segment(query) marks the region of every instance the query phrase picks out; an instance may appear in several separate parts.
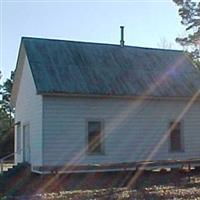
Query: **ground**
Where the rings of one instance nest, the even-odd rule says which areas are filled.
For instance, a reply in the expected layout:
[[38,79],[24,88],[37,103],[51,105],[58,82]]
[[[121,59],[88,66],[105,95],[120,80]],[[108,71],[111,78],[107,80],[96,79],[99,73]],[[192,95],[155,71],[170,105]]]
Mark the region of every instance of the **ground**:
[[150,200],[170,200],[174,199],[183,200],[181,199],[188,200],[200,199],[200,171],[199,170],[193,170],[189,172],[185,171],[179,171],[175,170],[167,172],[168,171],[152,172],[146,171],[140,174],[135,182],[135,178],[138,172],[91,173],[85,174],[51,175],[42,177],[38,175],[32,174],[27,179],[25,184],[16,190],[14,195],[10,193],[3,199],[36,200],[52,200],[57,199],[62,200],[66,199],[75,200],[85,200],[89,199],[92,200],[99,199],[103,200],[116,199],[120,200],[123,199],[127,200],[136,199],[141,200],[145,199]]
[[120,200],[132,200],[130,199],[136,200],[134,199],[140,200],[147,199],[158,200],[162,199],[163,200],[170,200],[174,199],[179,200],[196,200],[200,199],[200,187],[191,187],[187,188],[183,187],[167,186],[155,186],[151,187],[145,188],[143,190],[139,190],[123,188],[102,189],[98,190],[89,190],[67,191],[62,191],[57,193],[53,193],[39,194],[31,197],[31,199],[52,200],[57,199],[62,200],[66,199],[77,200],[84,200],[86,199],[95,200],[99,199],[100,200],[115,199]]

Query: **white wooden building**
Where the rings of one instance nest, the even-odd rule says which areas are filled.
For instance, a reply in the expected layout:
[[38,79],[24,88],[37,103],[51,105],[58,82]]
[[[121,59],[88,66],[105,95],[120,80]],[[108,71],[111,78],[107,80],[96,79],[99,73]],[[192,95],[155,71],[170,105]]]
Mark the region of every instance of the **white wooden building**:
[[25,161],[31,164],[33,171],[41,172],[47,172],[58,168],[62,171],[92,171],[117,170],[134,167],[134,163],[142,161],[159,161],[200,159],[200,101],[199,97],[200,81],[200,73],[182,51],[147,48],[108,44],[54,40],[24,37],[21,41],[12,94],[12,105],[15,109],[15,162],[20,163]]

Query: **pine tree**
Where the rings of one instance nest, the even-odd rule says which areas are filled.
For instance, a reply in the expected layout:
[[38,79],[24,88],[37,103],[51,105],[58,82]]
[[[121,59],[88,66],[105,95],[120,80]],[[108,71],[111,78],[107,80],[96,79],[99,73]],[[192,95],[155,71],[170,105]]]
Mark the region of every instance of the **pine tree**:
[[[12,111],[10,105],[11,89],[12,89],[14,74],[12,71],[10,79],[6,79],[6,81],[1,85],[0,86],[0,94],[1,98],[0,103],[0,158],[13,152],[14,150],[14,135],[13,122]],[[1,72],[0,74],[1,76]]]
[[7,113],[11,113],[12,111],[11,112],[10,101],[11,93],[13,82],[14,77],[14,73],[15,72],[11,71],[11,75],[9,79],[5,79],[7,80],[2,84],[4,85],[0,85],[0,92],[2,96],[2,100],[0,101],[0,105]]
[[186,26],[187,35],[185,37],[181,38],[177,38],[176,41],[180,43],[181,45],[185,47],[190,54],[190,55],[199,65],[200,53],[200,2],[198,3],[197,1],[193,0],[173,0],[179,7],[179,14],[181,17],[182,18],[181,23],[185,26]]

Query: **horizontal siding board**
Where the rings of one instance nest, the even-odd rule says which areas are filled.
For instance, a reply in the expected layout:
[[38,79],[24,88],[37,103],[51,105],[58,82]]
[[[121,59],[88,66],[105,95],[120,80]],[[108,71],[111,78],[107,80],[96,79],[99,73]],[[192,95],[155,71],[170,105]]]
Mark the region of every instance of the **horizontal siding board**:
[[[183,100],[173,101],[165,101],[147,100],[142,103],[136,100],[120,99],[96,99],[57,97],[44,97],[44,165],[50,165],[75,163],[84,164],[96,164],[122,162],[137,161],[146,159],[158,143],[167,129],[171,120],[176,119],[188,102]],[[199,121],[200,117],[200,102],[196,102],[192,107],[187,114],[183,117],[184,128],[183,132],[184,136],[184,143],[185,151],[178,153],[171,153],[169,150],[169,140],[165,141],[156,154],[151,158],[156,160],[167,159],[185,159],[197,157],[200,153],[199,143],[200,139],[200,125]],[[102,119],[104,123],[105,147],[105,155],[89,155],[85,152],[86,144],[86,121],[89,119]]]

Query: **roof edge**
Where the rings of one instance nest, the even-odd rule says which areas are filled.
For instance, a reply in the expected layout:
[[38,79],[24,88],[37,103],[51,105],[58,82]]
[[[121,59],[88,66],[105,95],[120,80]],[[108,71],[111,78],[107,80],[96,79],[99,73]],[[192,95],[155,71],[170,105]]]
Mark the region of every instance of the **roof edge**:
[[[80,41],[72,40],[56,39],[43,38],[37,37],[32,37],[24,36],[23,35],[22,40],[43,40],[59,42],[70,42],[79,43],[88,44],[103,45],[116,46],[121,48],[120,44],[106,43],[94,42]],[[183,50],[173,49],[167,49],[151,47],[142,47],[138,46],[124,45],[124,47],[132,48],[145,49],[149,50],[166,51],[171,51],[175,52],[184,53],[184,51]]]
[[[87,94],[73,93],[53,93],[39,92],[36,94],[44,96],[49,96],[66,97],[72,97],[89,98],[98,98],[109,99],[107,98],[114,99],[112,98],[119,99],[125,99],[142,100],[189,100],[193,97],[191,96],[167,96],[163,97],[159,96],[141,96],[119,95],[101,95],[91,94],[85,95]],[[199,99],[200,101],[200,97],[199,95]]]

